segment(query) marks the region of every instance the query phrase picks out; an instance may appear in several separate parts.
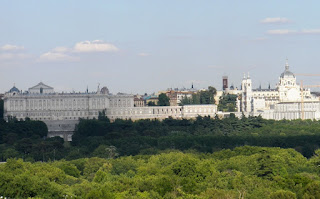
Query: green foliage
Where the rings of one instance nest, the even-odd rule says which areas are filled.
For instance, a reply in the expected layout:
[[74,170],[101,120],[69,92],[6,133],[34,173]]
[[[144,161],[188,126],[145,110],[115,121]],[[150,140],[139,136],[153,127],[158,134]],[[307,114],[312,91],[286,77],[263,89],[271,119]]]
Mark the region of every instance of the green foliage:
[[99,121],[103,121],[109,123],[110,123],[110,121],[106,116],[105,110],[101,111],[99,111],[98,119]]
[[[288,148],[293,148],[308,158],[314,155],[315,150],[319,148],[320,138],[320,121],[300,120],[289,121],[285,120],[277,121],[264,119],[260,116],[256,117],[243,117],[239,119],[232,113],[229,118],[220,119],[217,117],[213,118],[209,117],[198,117],[192,120],[167,118],[161,121],[157,120],[141,120],[135,121],[118,119],[111,123],[105,116],[102,111],[98,120],[90,120],[82,119],[77,126],[71,143],[65,144],[61,137],[43,139],[47,133],[47,128],[43,122],[35,121],[14,121],[6,123],[0,123],[0,158],[2,162],[9,158],[22,158],[29,161],[45,161],[65,159],[70,160],[81,158],[94,157],[99,157],[109,159],[115,158],[119,156],[124,156],[142,154],[156,154],[163,150],[174,149],[185,151],[191,150],[209,153],[225,149],[232,149],[238,146],[262,146]],[[317,158],[313,158],[313,165],[320,164]]]
[[233,150],[224,150],[210,154],[196,153],[168,152],[155,155],[146,155],[130,156],[107,160],[102,158],[81,159],[70,161],[64,160],[46,163],[33,163],[25,162],[21,159],[8,159],[7,163],[0,164],[0,192],[3,196],[13,198],[26,198],[30,197],[39,198],[75,198],[194,198],[222,198],[253,198],[287,199],[304,198],[320,198],[320,178],[313,163],[314,157],[309,160],[303,157],[297,152],[291,149],[246,146],[238,147]]
[[83,175],[86,179],[90,181],[93,180],[94,177],[96,172],[98,171],[100,167],[104,165],[106,162],[106,160],[104,159],[93,157],[94,158],[89,158],[86,162],[84,166]]
[[53,164],[54,166],[59,168],[60,169],[65,172],[65,174],[72,176],[77,178],[80,177],[80,172],[75,165],[70,162],[64,161],[60,161],[58,162],[54,162]]
[[150,101],[146,104],[149,106],[156,106],[156,103],[152,101]]
[[214,104],[215,102],[214,97],[216,94],[216,89],[213,87],[209,86],[207,90],[201,91],[197,93],[194,94],[193,93],[191,98],[189,97],[185,97],[181,99],[180,105],[197,104]]
[[281,190],[277,190],[279,191],[276,191],[270,194],[269,198],[272,199],[296,199],[296,194],[290,191]]
[[229,94],[221,96],[219,101],[218,108],[219,111],[230,112],[235,112],[236,110],[236,100],[238,96],[233,94]]
[[156,105],[161,106],[170,106],[170,99],[165,93],[161,93],[158,98],[158,104]]

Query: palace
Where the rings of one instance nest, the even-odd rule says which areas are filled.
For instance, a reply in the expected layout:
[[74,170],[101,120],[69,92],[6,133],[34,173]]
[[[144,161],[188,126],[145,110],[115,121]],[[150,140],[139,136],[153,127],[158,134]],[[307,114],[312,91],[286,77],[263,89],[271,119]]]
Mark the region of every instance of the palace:
[[80,118],[89,119],[98,118],[100,112],[105,111],[107,117],[112,121],[116,119],[129,119],[133,120],[144,119],[164,119],[170,117],[177,118],[194,118],[198,116],[209,116],[214,117],[217,111],[217,105],[198,105],[176,106],[162,106],[136,107],[133,95],[119,93],[115,95],[109,93],[108,87],[104,87],[100,90],[98,86],[97,92],[92,92],[78,93],[74,92],[70,93],[56,93],[53,88],[41,82],[38,84],[28,89],[28,91],[23,92],[14,86],[4,96],[4,119],[9,120],[11,116],[21,121],[28,117],[32,120],[39,120],[43,121],[47,124],[49,132],[49,137],[56,136],[64,137],[65,140],[70,140],[76,125]]

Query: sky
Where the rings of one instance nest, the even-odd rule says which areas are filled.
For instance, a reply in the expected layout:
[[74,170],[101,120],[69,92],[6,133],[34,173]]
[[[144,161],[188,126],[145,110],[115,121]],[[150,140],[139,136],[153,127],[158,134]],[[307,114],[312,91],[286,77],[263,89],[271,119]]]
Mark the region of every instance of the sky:
[[[239,86],[244,73],[249,73],[255,87],[267,88],[270,82],[271,87],[275,87],[280,75],[284,71],[286,58],[293,73],[320,74],[320,11],[320,1],[303,1],[285,0],[253,1],[177,0],[146,0],[94,1],[74,0],[62,1],[30,0],[26,1],[10,0],[0,0],[0,93],[6,92],[14,85],[21,90],[26,90],[41,81],[46,84],[55,88],[56,92],[85,92],[88,86],[89,91],[96,91],[98,86],[107,86],[112,93],[121,92],[135,94],[151,93],[170,88],[190,88],[192,83],[199,89],[213,86],[220,90],[222,86],[222,76],[227,75],[229,79],[229,85]],[[302,79],[304,85],[320,84],[320,76],[296,76],[299,83]]]

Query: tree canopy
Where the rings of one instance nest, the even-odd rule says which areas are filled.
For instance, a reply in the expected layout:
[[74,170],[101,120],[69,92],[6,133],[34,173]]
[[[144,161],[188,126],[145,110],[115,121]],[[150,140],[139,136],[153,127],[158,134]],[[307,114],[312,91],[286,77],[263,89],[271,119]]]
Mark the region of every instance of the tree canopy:
[[216,198],[246,198],[250,199],[261,198],[318,198],[320,193],[319,156],[314,154],[309,160],[293,149],[243,146],[232,150],[227,149],[212,153],[200,153],[193,151],[185,152],[170,150],[154,155],[142,155],[113,158],[100,158],[96,157],[76,159],[71,161],[62,160],[44,163],[40,162],[31,163],[25,162],[21,159],[8,159],[7,163],[0,164],[0,196],[9,198],[26,198],[30,197],[39,198],[138,198],[195,198],[199,199]]
[[219,111],[230,112],[235,112],[236,110],[236,101],[238,96],[233,94],[226,94],[228,95],[223,95],[221,96],[219,101],[218,108]]
[[210,86],[209,86],[207,90],[203,90],[199,92],[192,94],[192,96],[190,97],[185,96],[185,97],[181,99],[180,105],[197,104],[214,104],[215,102],[214,96],[216,95],[216,90],[214,87]]
[[156,105],[161,106],[170,106],[170,99],[165,93],[161,93],[158,98],[158,104]]

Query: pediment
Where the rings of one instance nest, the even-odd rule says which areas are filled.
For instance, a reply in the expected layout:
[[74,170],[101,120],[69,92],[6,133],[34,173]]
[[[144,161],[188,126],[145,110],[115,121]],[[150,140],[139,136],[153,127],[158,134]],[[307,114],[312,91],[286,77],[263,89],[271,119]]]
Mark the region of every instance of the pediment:
[[54,88],[47,85],[42,82],[41,82],[36,85],[28,89],[41,89],[39,88],[48,89],[52,89]]

